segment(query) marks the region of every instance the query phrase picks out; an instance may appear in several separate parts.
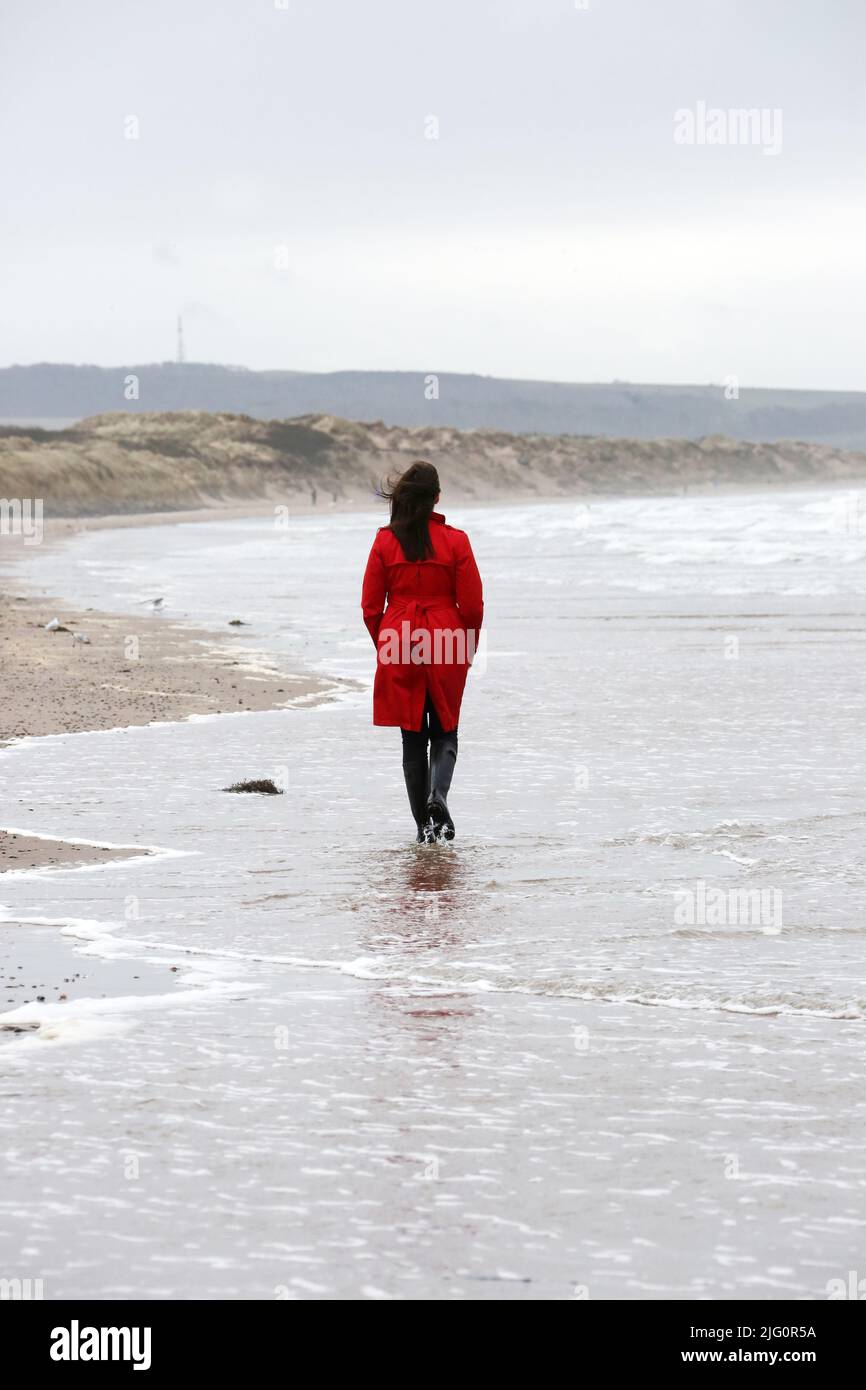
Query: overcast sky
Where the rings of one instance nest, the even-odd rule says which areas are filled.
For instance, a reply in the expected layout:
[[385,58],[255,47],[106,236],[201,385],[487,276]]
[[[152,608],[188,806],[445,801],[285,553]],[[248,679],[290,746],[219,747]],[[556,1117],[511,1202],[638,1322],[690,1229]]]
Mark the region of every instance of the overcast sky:
[[[743,384],[866,389],[866,112],[864,0],[592,0],[443,0],[239,0],[3,0],[0,22],[0,164],[3,187],[0,365],[47,360],[130,365],[174,356],[176,313],[183,310],[188,359],[301,370],[372,368],[450,371],[573,381],[718,382],[731,373]],[[674,112],[706,108],[781,111],[781,143],[679,144]]]

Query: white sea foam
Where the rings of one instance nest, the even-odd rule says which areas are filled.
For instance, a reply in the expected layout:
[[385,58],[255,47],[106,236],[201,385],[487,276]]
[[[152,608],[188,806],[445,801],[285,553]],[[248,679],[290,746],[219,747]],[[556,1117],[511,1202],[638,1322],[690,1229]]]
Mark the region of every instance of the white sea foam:
[[6,1060],[16,1062],[47,1045],[91,1042],[126,1033],[135,1027],[138,1015],[169,1010],[193,1009],[221,997],[231,997],[241,989],[253,989],[257,987],[209,978],[203,974],[184,976],[186,984],[196,987],[159,994],[139,994],[102,999],[83,997],[60,1003],[32,1001],[0,1014],[0,1030],[12,1031],[20,1027],[35,1030],[22,1032],[0,1048],[0,1065]]

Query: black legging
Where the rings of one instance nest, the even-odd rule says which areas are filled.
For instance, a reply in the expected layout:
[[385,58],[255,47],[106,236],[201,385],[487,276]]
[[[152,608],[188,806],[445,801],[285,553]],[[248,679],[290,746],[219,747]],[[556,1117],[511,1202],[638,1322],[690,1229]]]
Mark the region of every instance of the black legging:
[[426,758],[428,741],[443,739],[447,733],[453,736],[456,756],[457,734],[457,726],[452,732],[443,729],[434,705],[428,692],[426,698],[419,731],[400,729],[403,743],[403,759],[404,765]]

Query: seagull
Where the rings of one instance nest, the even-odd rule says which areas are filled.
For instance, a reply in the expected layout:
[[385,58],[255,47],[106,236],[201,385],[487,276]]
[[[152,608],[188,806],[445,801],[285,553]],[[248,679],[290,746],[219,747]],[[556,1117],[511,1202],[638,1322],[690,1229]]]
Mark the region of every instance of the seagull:
[[83,633],[73,633],[73,643],[84,644],[90,644],[90,639],[88,635]]
[[67,632],[71,630],[62,625],[57,617],[55,617],[46,624],[44,626],[44,630],[53,634],[59,632]]
[[159,610],[163,606],[165,601],[163,597],[158,597],[153,599],[140,601],[142,604],[151,606],[155,610]]

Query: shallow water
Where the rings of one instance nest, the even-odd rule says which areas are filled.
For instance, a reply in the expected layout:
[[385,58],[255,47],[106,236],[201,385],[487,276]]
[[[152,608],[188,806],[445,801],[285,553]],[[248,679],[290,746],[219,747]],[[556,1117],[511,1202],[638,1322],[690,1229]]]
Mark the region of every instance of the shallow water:
[[[97,870],[4,877],[3,912],[53,940],[59,921],[76,949],[116,963],[116,993],[18,1012],[50,1021],[50,1040],[24,1034],[0,1046],[4,1178],[0,1192],[3,1273],[45,1280],[46,1296],[505,1298],[820,1298],[861,1259],[866,1163],[862,1155],[864,1018],[862,651],[866,626],[866,537],[857,493],[802,493],[470,509],[463,512],[488,589],[488,647],[469,681],[452,802],[459,836],[453,847],[410,844],[396,731],[371,728],[368,690],[327,706],[36,741],[0,753],[4,819],[18,828],[172,850]],[[294,659],[369,683],[373,653],[358,612],[360,576],[376,517],[299,517],[284,533],[265,520],[88,533],[63,550],[28,556],[30,581],[82,604],[136,614],[142,599],[166,595],[166,621],[251,622],[225,638],[248,661]],[[219,788],[245,776],[273,776],[289,789],[282,798],[226,797]]]

